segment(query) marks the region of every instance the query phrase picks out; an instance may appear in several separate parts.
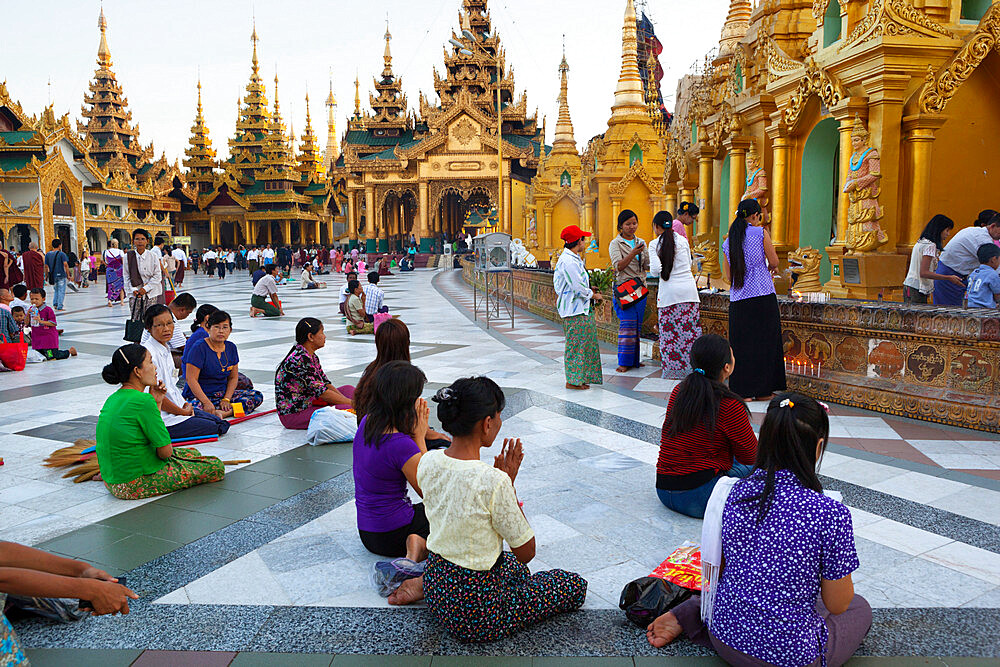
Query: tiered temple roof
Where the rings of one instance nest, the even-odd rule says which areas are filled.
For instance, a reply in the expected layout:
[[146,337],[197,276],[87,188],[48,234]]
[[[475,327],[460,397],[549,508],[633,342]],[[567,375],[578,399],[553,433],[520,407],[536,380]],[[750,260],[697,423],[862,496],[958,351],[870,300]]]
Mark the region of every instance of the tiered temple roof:
[[189,147],[184,151],[187,158],[182,162],[187,171],[187,183],[199,193],[206,193],[212,190],[214,180],[216,176],[215,170],[217,166],[216,153],[212,146],[208,128],[205,124],[203,114],[201,92],[202,87],[199,79],[197,87],[198,93],[197,111],[194,124],[191,129],[192,135],[189,140]]
[[127,101],[112,69],[112,61],[106,33],[107,24],[102,8],[98,24],[101,34],[94,79],[89,84],[90,94],[85,95],[81,115],[88,120],[86,124],[78,123],[78,129],[83,135],[91,156],[97,164],[109,173],[109,179],[119,173],[130,179],[136,179],[140,171],[148,164],[154,153],[152,145],[143,148],[140,143],[138,127],[132,127],[132,117]]

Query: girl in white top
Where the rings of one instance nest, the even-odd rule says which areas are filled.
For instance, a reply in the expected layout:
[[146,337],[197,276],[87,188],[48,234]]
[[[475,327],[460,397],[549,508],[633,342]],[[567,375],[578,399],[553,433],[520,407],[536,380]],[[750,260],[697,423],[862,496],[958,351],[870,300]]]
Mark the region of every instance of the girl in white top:
[[686,237],[673,229],[671,217],[666,211],[660,211],[653,219],[654,230],[661,232],[650,253],[650,272],[659,278],[657,297],[662,377],[666,379],[683,379],[691,372],[689,356],[692,343],[702,335],[700,320],[700,299],[692,269],[692,254]]
[[162,305],[153,305],[145,311],[143,324],[150,336],[143,342],[157,371],[157,376],[166,388],[166,395],[161,404],[161,416],[172,439],[200,437],[212,437],[224,435],[228,430],[230,425],[227,421],[193,406],[184,399],[174,376],[175,367],[169,345],[174,332],[175,324],[173,315],[167,307]]
[[[458,640],[468,642],[493,641],[558,613],[575,610],[585,602],[587,582],[576,574],[555,570],[531,574],[526,565],[535,555],[535,536],[519,505],[513,486],[523,457],[521,440],[506,439],[492,466],[481,460],[481,449],[492,445],[500,430],[505,399],[502,391],[492,379],[478,377],[461,379],[435,394],[439,420],[453,439],[449,448],[423,454],[416,473],[431,531],[426,543],[429,553],[423,579],[406,581],[396,592],[397,603],[419,598],[421,584],[429,611]],[[512,551],[502,551],[504,540]]]
[[907,275],[904,281],[904,302],[912,304],[927,304],[934,289],[934,280],[949,281],[964,289],[962,279],[956,275],[943,275],[936,273],[939,256],[953,232],[954,222],[946,216],[938,214],[929,221],[912,249]]

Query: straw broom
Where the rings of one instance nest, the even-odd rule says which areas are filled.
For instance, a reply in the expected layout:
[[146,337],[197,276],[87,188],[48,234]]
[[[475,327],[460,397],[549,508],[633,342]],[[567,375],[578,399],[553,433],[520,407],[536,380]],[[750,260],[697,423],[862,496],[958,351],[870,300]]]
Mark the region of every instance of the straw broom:
[[[77,439],[72,446],[59,449],[55,451],[46,458],[43,465],[52,468],[70,468],[61,478],[74,478],[74,483],[79,483],[91,480],[101,473],[95,450],[96,444],[95,440]],[[240,465],[251,461],[242,459],[230,461],[221,461],[226,466]],[[218,441],[218,438],[206,440],[206,442]]]

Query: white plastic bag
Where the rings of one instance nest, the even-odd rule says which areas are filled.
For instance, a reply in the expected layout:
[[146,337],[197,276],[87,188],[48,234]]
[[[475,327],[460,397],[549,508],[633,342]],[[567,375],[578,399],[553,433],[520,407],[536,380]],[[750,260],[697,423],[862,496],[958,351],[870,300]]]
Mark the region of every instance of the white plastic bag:
[[37,351],[33,349],[29,349],[27,354],[26,363],[41,363],[47,360],[44,355]]
[[317,409],[311,416],[307,433],[307,444],[315,446],[353,441],[357,431],[357,418],[353,413],[330,407]]

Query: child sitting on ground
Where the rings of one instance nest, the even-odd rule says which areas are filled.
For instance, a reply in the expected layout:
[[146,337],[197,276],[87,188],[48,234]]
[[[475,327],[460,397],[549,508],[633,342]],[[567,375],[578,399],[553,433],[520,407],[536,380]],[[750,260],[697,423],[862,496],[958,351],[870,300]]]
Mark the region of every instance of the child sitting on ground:
[[56,315],[54,310],[45,304],[45,292],[43,288],[33,288],[30,293],[30,298],[32,306],[31,327],[32,331],[32,348],[40,353],[49,360],[62,360],[72,356],[77,356],[77,350],[72,346],[68,351],[58,349],[59,343],[59,332],[57,328]]
[[997,295],[1000,295],[1000,276],[997,271],[1000,266],[1000,248],[992,243],[982,244],[978,249],[977,254],[980,265],[968,276],[968,286],[966,298],[968,308],[997,308]]
[[26,341],[30,343],[30,331],[25,331],[27,327],[27,314],[25,310],[22,306],[16,305],[11,308],[12,317],[19,328],[24,334]]

